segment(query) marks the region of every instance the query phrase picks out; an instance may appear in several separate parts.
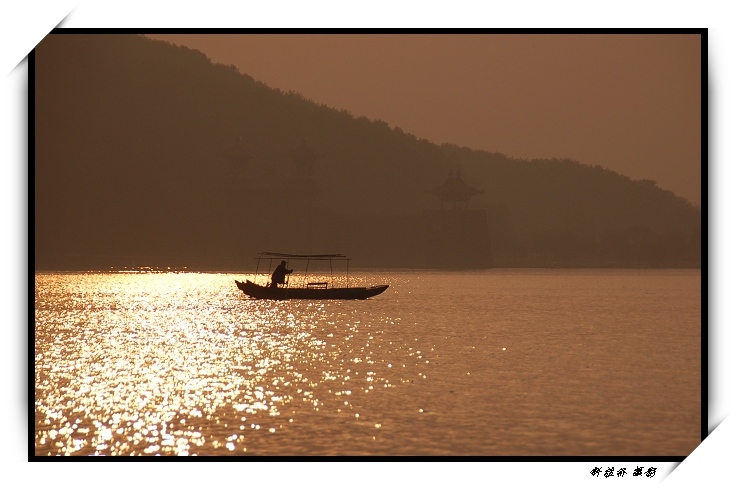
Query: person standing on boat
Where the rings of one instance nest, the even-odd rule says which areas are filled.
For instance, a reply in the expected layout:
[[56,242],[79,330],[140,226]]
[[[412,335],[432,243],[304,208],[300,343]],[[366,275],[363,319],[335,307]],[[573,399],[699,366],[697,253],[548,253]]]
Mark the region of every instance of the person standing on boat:
[[278,287],[278,284],[285,284],[286,274],[291,274],[294,270],[286,269],[286,261],[282,260],[279,266],[277,266],[272,275],[271,280],[271,287],[274,288]]

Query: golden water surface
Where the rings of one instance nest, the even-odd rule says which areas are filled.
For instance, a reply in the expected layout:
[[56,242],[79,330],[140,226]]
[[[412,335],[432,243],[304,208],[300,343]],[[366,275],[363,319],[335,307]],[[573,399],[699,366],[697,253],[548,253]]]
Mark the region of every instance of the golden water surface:
[[262,301],[249,299],[236,289],[234,280],[248,277],[236,274],[156,273],[37,273],[35,292],[35,455],[515,455],[688,455],[700,441],[700,271],[502,271],[473,273],[355,273],[355,283],[392,285],[383,295],[364,301]]

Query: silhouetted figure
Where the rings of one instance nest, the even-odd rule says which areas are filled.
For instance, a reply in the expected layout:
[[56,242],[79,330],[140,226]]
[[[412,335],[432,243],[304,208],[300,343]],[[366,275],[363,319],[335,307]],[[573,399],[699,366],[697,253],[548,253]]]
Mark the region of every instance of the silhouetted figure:
[[278,284],[285,284],[286,274],[290,274],[294,271],[286,268],[286,261],[282,260],[280,264],[276,268],[273,273],[271,279],[271,283],[270,287],[274,288],[278,287]]

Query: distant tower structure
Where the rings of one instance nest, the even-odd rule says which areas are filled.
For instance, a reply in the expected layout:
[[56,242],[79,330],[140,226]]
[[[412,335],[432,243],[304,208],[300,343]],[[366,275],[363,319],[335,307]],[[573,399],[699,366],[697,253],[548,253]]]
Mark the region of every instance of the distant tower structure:
[[424,210],[424,230],[422,243],[426,244],[426,258],[430,263],[443,264],[447,267],[456,268],[487,268],[493,265],[490,237],[485,209],[468,209],[468,203],[472,197],[485,192],[468,184],[463,180],[460,170],[452,171],[444,183],[428,191],[439,198],[442,209]]
[[430,193],[440,198],[443,210],[446,202],[452,209],[457,209],[461,204],[467,210],[468,201],[475,195],[481,194],[485,191],[469,185],[462,179],[460,169],[455,172],[451,172],[448,178],[443,184],[428,191]]

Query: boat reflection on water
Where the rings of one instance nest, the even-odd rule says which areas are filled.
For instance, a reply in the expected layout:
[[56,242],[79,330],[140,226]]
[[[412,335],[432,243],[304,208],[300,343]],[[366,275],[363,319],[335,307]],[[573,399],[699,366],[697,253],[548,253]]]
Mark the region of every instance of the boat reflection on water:
[[[274,300],[295,299],[316,299],[325,300],[336,299],[340,300],[351,299],[366,299],[380,294],[387,289],[389,285],[375,285],[359,287],[349,287],[349,258],[341,254],[303,255],[299,255],[268,252],[260,252],[255,277],[257,278],[261,259],[269,259],[269,272],[274,259],[294,260],[307,262],[304,273],[305,283],[300,287],[289,287],[288,280],[284,287],[279,287],[275,280],[265,286],[249,280],[243,282],[235,280],[237,287],[247,295],[256,299],[270,299]],[[307,281],[310,261],[328,261],[330,268],[330,281]],[[334,287],[333,261],[344,261],[346,265],[345,283],[346,287]]]

